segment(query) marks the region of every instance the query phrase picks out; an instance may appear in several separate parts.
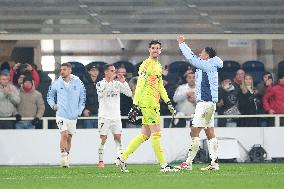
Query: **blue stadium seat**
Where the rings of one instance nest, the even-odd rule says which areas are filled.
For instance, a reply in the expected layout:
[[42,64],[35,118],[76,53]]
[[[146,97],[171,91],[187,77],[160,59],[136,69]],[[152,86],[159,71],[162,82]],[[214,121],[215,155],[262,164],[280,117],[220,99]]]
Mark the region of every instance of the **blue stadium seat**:
[[224,61],[223,62],[223,68],[219,69],[218,74],[219,72],[219,79],[222,80],[225,75],[231,77],[229,78],[233,79],[236,73],[241,67],[240,63],[237,62],[232,60],[226,60]]
[[279,74],[280,73],[284,73],[284,60],[278,63],[278,76]]
[[134,76],[138,76],[138,73],[140,65],[144,62],[143,61],[138,63],[135,65],[135,71]]
[[85,74],[85,67],[82,63],[78,62],[67,62],[70,63],[72,66],[72,74],[73,74],[77,76],[78,76],[82,81]]
[[175,73],[181,76],[183,76],[183,75],[188,69],[189,68],[191,67],[189,63],[185,61],[174,61],[176,62],[171,62],[173,63],[169,64],[169,73]]
[[262,62],[258,61],[245,61],[247,62],[243,63],[242,67],[244,70],[246,74],[248,74],[252,75],[254,82],[254,84],[258,84],[262,80],[262,76],[265,70],[264,68],[264,64]]
[[98,67],[99,70],[102,74],[104,65],[108,64],[107,63],[102,61],[94,61],[92,62],[91,62],[85,66],[85,67],[87,71],[89,67],[94,66]]
[[119,61],[113,64],[115,67],[115,68],[124,67],[125,67],[127,74],[127,78],[130,78],[134,76],[135,72],[135,67],[131,62],[125,61]]

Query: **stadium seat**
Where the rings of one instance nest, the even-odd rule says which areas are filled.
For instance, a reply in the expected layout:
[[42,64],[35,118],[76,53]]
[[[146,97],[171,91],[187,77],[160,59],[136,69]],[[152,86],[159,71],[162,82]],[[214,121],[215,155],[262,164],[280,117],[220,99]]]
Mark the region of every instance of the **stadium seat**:
[[232,60],[226,60],[224,61],[223,62],[223,68],[219,69],[219,72],[218,70],[220,80],[222,80],[225,75],[228,76],[233,79],[238,69],[242,68],[241,67],[240,63],[237,62]]
[[284,73],[284,60],[278,63],[278,76],[279,74],[280,73]]
[[72,74],[73,74],[77,76],[78,76],[82,81],[85,74],[85,67],[82,63],[78,62],[67,62],[70,63],[72,66]]
[[138,73],[140,65],[144,62],[143,61],[138,63],[135,65],[135,71],[134,76],[138,76]]
[[85,66],[86,70],[88,70],[88,68],[95,65],[97,67],[98,67],[99,70],[102,74],[104,65],[108,64],[107,63],[102,61],[94,61],[92,62],[91,62]]
[[117,61],[119,62],[115,62],[114,65],[116,68],[122,67],[126,67],[125,68],[128,74],[129,73],[133,73],[135,72],[135,68],[133,64],[131,62],[125,61]]
[[119,61],[113,64],[115,67],[115,68],[124,67],[125,67],[127,74],[127,78],[129,78],[133,77],[135,72],[135,68],[133,64],[131,62],[125,61]]
[[248,74],[252,75],[254,82],[254,84],[257,84],[262,80],[262,76],[265,70],[264,68],[264,64],[262,62],[258,61],[245,61],[247,62],[243,63],[242,67],[244,70],[246,74]]
[[10,66],[8,62],[4,62],[1,64],[0,62],[1,67],[0,65],[0,70],[2,71],[7,70],[9,73],[10,69]]
[[188,62],[184,61],[174,61],[176,62],[171,62],[173,63],[169,64],[169,73],[175,73],[181,76],[187,71],[190,66],[190,64]]

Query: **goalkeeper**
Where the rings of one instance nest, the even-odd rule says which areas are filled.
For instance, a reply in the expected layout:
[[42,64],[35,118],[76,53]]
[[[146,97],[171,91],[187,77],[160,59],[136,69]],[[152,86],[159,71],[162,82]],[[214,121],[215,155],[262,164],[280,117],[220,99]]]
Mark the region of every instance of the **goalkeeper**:
[[175,110],[169,99],[166,91],[163,85],[162,76],[162,65],[158,62],[158,58],[161,52],[161,44],[158,40],[154,40],[149,43],[149,58],[143,61],[143,62],[139,68],[139,75],[133,101],[133,106],[129,113],[129,118],[131,122],[135,122],[139,112],[141,111],[142,115],[142,124],[141,133],[134,137],[120,158],[117,159],[116,162],[122,172],[128,172],[125,162],[129,155],[133,153],[142,143],[146,141],[151,137],[152,147],[159,162],[161,167],[161,172],[169,172],[178,170],[171,166],[166,162],[161,144],[160,114],[160,106],[159,101],[161,97],[167,105],[172,114],[175,114]]

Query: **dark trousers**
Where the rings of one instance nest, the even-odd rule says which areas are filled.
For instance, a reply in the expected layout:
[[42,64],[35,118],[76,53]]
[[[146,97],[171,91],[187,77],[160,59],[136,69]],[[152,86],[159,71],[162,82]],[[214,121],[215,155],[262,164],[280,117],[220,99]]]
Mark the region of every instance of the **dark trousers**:
[[9,121],[11,120],[8,121],[0,120],[0,129],[15,129],[15,121]]

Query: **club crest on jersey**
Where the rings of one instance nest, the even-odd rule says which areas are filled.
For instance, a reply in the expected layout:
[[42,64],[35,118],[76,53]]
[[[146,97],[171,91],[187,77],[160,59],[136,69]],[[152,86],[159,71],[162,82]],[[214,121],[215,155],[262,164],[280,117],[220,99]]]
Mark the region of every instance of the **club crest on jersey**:
[[141,78],[144,79],[146,79],[146,71],[143,71],[141,74]]

